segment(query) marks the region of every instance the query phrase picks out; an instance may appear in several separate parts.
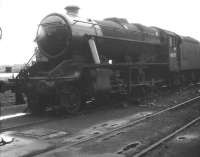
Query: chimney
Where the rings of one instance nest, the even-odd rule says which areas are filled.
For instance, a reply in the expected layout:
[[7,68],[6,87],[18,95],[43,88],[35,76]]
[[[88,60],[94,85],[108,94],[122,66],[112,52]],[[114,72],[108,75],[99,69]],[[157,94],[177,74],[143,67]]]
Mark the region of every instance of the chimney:
[[68,15],[75,16],[75,17],[78,16],[79,10],[80,8],[78,6],[74,5],[70,5],[70,6],[65,7],[65,11],[66,10]]

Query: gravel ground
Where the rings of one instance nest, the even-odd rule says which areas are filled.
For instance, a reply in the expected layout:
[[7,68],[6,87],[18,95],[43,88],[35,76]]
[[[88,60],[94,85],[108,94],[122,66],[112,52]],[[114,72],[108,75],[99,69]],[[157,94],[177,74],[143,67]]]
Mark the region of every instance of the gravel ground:
[[147,155],[145,156],[152,157],[192,157],[199,157],[200,155],[200,122],[199,122],[194,125],[188,128],[184,131],[178,134],[173,138],[167,142],[156,149],[152,151]]
[[140,105],[141,107],[145,106],[143,107],[161,107],[159,108],[170,106],[176,104],[177,104],[186,100],[190,98],[192,98],[196,96],[200,95],[200,85],[198,84],[196,85],[190,85],[190,86],[179,89],[175,89],[171,90],[167,89],[161,91],[156,94],[155,94],[150,98],[146,101],[143,101]]
[[[19,154],[26,150],[26,153],[34,152],[34,147],[32,146],[32,142],[35,141],[35,148],[39,149],[37,144],[44,141],[46,145],[50,143],[58,145],[63,142],[66,142],[74,136],[82,135],[83,133],[87,135],[91,133],[98,133],[99,130],[102,131],[104,127],[114,126],[122,124],[127,117],[131,118],[140,114],[148,112],[153,112],[184,101],[190,97],[194,97],[200,95],[199,91],[200,85],[197,86],[191,86],[186,88],[182,90],[165,91],[159,95],[155,95],[147,100],[141,100],[141,104],[132,103],[128,103],[124,102],[117,106],[109,106],[104,105],[98,108],[94,106],[90,108],[78,115],[73,116],[62,120],[52,121],[47,123],[15,130],[16,131],[15,138],[16,139],[12,146],[12,145],[6,147],[9,155],[15,151],[19,153]],[[105,137],[100,140],[94,141],[92,143],[88,142],[74,149],[85,153],[90,152],[92,156],[95,155],[89,151],[100,151],[104,152],[109,149],[113,153],[102,155],[105,157],[113,155],[117,157],[124,155],[117,152],[130,147],[134,147],[141,146],[145,143],[142,139],[137,139],[142,136],[146,134],[146,138],[149,141],[157,135],[155,130],[160,130],[159,134],[163,134],[165,131],[170,129],[169,125],[172,125],[172,122],[179,121],[179,120],[184,121],[184,118],[177,118],[172,115],[167,115],[172,120],[167,122],[165,117],[162,118],[160,123],[153,121],[148,123],[138,124],[135,131],[121,132],[109,137]],[[45,134],[53,130],[59,133],[65,133],[66,135],[60,137],[52,138],[45,140],[40,138],[49,136]],[[70,151],[65,149],[60,151],[57,155],[63,156],[67,156]],[[193,116],[195,112],[199,112],[199,110],[195,110],[191,112],[178,113],[184,116],[189,115]],[[1,125],[8,125],[8,121],[7,121]],[[24,139],[31,143],[23,143]],[[9,125],[16,124],[16,121],[12,121],[14,122]],[[164,127],[161,130],[161,124]],[[152,129],[152,132],[150,133],[149,129]],[[155,125],[154,129],[151,125]],[[175,124],[173,127],[177,127]],[[20,145],[19,148],[16,146]]]
[[[200,114],[200,110],[199,103],[195,103],[194,105],[190,105],[191,107],[186,106],[186,109],[176,110],[163,114],[163,115],[135,125],[132,127],[126,128],[119,131],[113,132],[112,134],[104,136],[82,143],[69,147],[70,146],[65,146],[56,150],[43,154],[45,157],[50,156],[54,157],[58,156],[62,157],[66,156],[75,157],[81,156],[86,157],[126,157],[130,157],[137,152],[141,150],[147,146],[147,145],[152,144],[160,139],[184,125]],[[70,144],[71,141],[66,137],[65,140],[66,144]],[[196,144],[196,151],[199,151],[197,146],[200,146]],[[177,150],[173,150],[176,152],[170,152],[176,154]],[[183,147],[180,147],[179,150],[183,150]],[[159,154],[158,156],[163,156],[163,154]],[[180,156],[177,155],[177,157],[182,157]],[[186,152],[189,154],[191,152]],[[170,156],[169,154],[165,156]],[[41,154],[38,156],[42,156]]]

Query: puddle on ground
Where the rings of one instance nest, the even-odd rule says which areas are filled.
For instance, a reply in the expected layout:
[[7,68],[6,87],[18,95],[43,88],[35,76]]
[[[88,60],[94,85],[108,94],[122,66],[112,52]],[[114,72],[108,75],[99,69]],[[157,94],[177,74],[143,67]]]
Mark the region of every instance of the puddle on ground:
[[86,131],[90,130],[103,130],[107,129],[116,128],[124,125],[134,120],[141,118],[145,116],[151,115],[154,112],[149,111],[147,112],[141,112],[127,117],[120,119],[108,121],[94,126],[84,131],[88,132]]
[[76,140],[80,140],[85,138],[87,136],[80,136],[76,137]]
[[119,151],[118,150],[117,154],[122,154],[131,150],[135,149],[140,145],[142,144],[138,141],[137,141],[133,143],[131,143],[129,144],[124,147]]
[[120,132],[118,132],[114,134],[107,136],[99,140],[99,142],[110,140],[122,134],[127,133],[123,131]]
[[59,131],[54,133],[53,133],[46,136],[42,137],[42,139],[49,139],[61,137],[68,135],[69,135],[69,133],[64,131]]
[[60,131],[52,129],[40,128],[35,128],[37,129],[32,129],[19,132],[16,133],[16,135],[20,135],[30,137],[40,138],[44,139],[48,139],[64,136],[69,134],[69,133],[64,131]]
[[65,139],[64,142],[76,142],[89,138],[89,137],[101,135],[103,132],[95,130],[89,130],[91,131],[83,134],[80,134],[76,136],[68,138]]
[[77,135],[79,136],[68,137],[70,138],[65,138],[63,141],[63,143],[70,142],[78,142],[83,140],[88,139],[89,136],[87,135]]
[[123,119],[125,120],[117,120],[109,121],[100,125],[97,127],[95,128],[99,128],[100,130],[100,128],[104,129],[115,128],[123,125],[127,123],[127,120]]
[[147,111],[143,112],[140,112],[129,117],[129,119],[134,120],[140,118],[144,116],[147,116],[153,114],[153,111]]
[[189,142],[200,137],[199,135],[195,134],[187,134],[185,135],[177,136],[176,139],[177,142]]
[[[76,135],[72,137],[68,138],[65,139],[64,142],[74,142],[82,140],[93,136],[97,136],[109,131],[115,128],[118,128],[126,125],[132,121],[136,120],[145,116],[147,116],[153,113],[152,111],[147,111],[149,112],[141,112],[124,118],[113,120],[112,120],[102,123],[95,125],[87,129],[83,130]],[[109,138],[109,136],[102,140],[107,140],[120,134],[117,133],[115,136],[115,134],[110,136]]]

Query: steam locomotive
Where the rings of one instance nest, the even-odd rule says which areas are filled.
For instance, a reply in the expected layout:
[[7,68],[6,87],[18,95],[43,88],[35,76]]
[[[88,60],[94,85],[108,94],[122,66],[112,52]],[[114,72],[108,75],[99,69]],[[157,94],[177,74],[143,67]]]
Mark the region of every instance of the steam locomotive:
[[176,86],[185,83],[198,81],[200,74],[200,43],[196,40],[190,37],[184,37],[170,31],[155,27],[147,27],[143,25],[134,23],[129,23],[126,19],[118,18],[107,18],[101,21],[89,19],[80,18],[77,14],[79,8],[74,6],[66,7],[67,14],[52,13],[43,18],[39,26],[37,33],[36,40],[38,47],[36,51],[36,62],[32,65],[27,67],[21,71],[15,80],[18,87],[21,91],[26,94],[29,107],[33,113],[38,113],[44,111],[47,106],[60,107],[71,113],[77,112],[80,108],[84,106],[84,102],[93,98],[97,100],[104,100],[109,97],[119,98],[130,97],[138,97],[138,91],[149,89],[156,86]]

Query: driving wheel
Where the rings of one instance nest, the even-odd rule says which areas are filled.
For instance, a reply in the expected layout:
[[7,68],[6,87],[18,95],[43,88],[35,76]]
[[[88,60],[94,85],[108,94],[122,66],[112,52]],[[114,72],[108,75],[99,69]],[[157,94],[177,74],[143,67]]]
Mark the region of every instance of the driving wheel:
[[78,112],[80,110],[81,106],[81,97],[80,90],[78,88],[70,86],[65,86],[67,87],[63,87],[62,91],[61,89],[60,99],[60,103],[61,107],[62,107],[68,112],[66,113],[74,114]]
[[44,113],[45,109],[45,104],[44,106],[42,99],[44,99],[40,96],[34,93],[29,94],[27,95],[28,107],[30,111],[33,115],[42,115],[40,114]]

